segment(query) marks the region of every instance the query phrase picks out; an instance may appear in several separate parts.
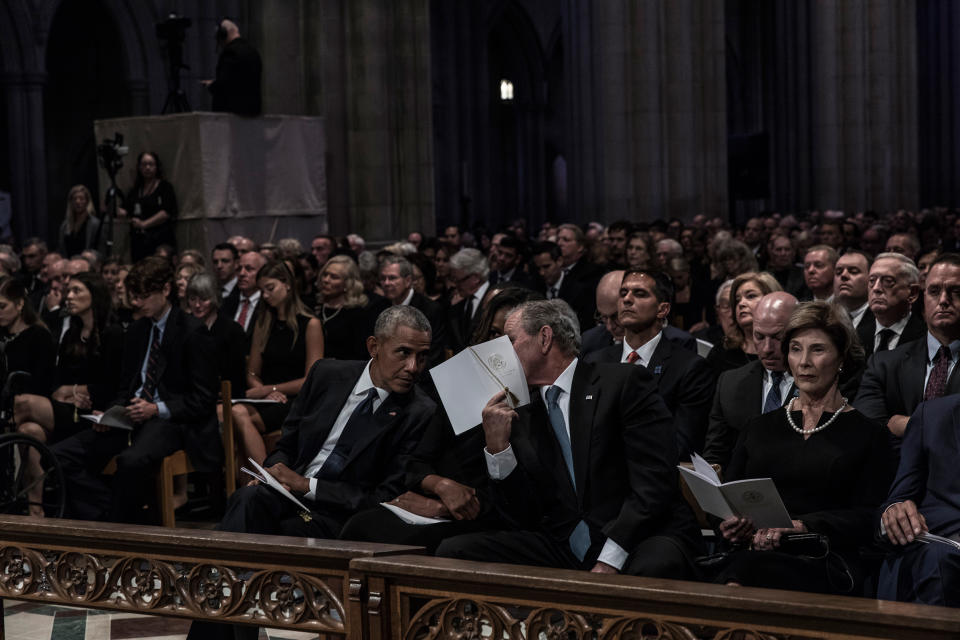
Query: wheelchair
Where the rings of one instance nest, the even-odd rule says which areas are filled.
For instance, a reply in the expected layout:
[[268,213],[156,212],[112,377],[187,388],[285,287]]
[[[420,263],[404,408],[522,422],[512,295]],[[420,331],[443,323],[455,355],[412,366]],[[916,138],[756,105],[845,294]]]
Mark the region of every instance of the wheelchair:
[[63,516],[66,503],[66,489],[62,469],[57,459],[47,446],[35,438],[17,432],[13,417],[13,402],[16,395],[24,392],[30,374],[22,371],[10,372],[0,395],[0,514],[15,515],[29,515],[41,510],[46,518],[58,518]]

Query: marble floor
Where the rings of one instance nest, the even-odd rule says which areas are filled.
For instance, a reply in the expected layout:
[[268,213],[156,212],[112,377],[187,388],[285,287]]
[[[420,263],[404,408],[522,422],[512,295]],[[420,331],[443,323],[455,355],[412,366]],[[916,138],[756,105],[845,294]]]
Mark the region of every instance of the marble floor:
[[[190,624],[188,620],[174,618],[82,609],[11,600],[3,600],[3,621],[6,640],[121,640],[128,639],[151,640],[185,640]],[[316,634],[283,630],[260,630],[260,640],[299,640],[316,639]]]

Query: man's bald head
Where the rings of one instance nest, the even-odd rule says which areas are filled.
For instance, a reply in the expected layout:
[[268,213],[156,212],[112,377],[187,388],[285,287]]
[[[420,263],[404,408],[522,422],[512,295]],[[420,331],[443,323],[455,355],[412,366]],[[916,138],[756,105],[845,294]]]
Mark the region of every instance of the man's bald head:
[[237,38],[240,37],[240,33],[238,25],[230,19],[223,19],[220,23],[220,30],[218,33],[218,40],[221,40],[224,44],[228,43]]
[[604,275],[599,282],[596,291],[596,308],[606,328],[617,341],[623,338],[624,330],[618,320],[618,307],[619,293],[624,274],[624,270],[615,270]]
[[784,371],[786,367],[781,349],[781,344],[786,326],[798,302],[796,297],[788,293],[780,291],[771,293],[761,297],[756,306],[753,313],[754,322],[753,327],[754,339],[760,361],[767,370],[774,371]]

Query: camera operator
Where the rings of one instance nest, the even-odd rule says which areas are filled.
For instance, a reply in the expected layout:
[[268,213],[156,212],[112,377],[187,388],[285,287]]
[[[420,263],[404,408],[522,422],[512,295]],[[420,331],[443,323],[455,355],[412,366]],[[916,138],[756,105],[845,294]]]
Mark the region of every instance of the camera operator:
[[177,199],[172,185],[163,179],[162,168],[159,157],[155,152],[144,151],[140,154],[137,161],[137,172],[134,186],[128,194],[125,201],[125,208],[118,209],[118,216],[130,216],[131,248],[131,256],[134,263],[154,254],[157,247],[164,244],[176,246],[173,224],[178,212]]
[[212,93],[212,110],[234,113],[247,116],[256,116],[261,114],[261,75],[262,65],[260,56],[254,47],[240,36],[239,28],[232,20],[224,19],[220,23],[216,32],[217,48],[220,52],[216,70],[216,79],[201,81]]

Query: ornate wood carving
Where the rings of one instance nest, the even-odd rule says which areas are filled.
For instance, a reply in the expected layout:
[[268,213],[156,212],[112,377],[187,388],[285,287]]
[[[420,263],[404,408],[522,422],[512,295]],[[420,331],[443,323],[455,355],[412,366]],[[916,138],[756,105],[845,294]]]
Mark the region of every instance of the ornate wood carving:
[[778,634],[740,627],[730,628],[707,627],[644,616],[606,616],[596,613],[574,611],[552,607],[534,609],[523,619],[515,618],[516,610],[497,603],[468,598],[433,599],[417,612],[406,626],[404,640],[500,640],[504,638],[560,640],[804,640],[795,634]]
[[[106,555],[36,549],[19,546],[0,547],[0,597],[39,599],[65,604],[135,610],[139,612],[184,615],[197,619],[258,622],[267,626],[283,626],[318,632],[344,633],[346,617],[342,601],[321,575],[278,569],[258,570],[207,563],[191,564],[152,559],[137,555]],[[334,580],[342,580],[341,575],[333,575]]]

